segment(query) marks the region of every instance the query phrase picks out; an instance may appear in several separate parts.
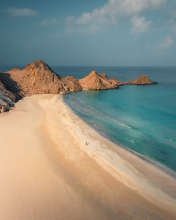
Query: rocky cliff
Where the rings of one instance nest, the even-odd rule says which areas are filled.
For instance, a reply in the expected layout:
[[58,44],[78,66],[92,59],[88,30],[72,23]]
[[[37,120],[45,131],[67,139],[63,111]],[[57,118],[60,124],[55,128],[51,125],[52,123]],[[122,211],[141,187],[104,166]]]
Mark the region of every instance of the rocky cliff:
[[8,73],[4,73],[0,72],[0,113],[7,111],[12,107],[13,107],[15,102],[17,101],[22,97],[19,94],[19,89],[15,82],[11,79]]
[[78,84],[78,80],[73,77],[68,77],[65,79],[60,76],[53,71],[46,63],[40,60],[39,60],[27,65],[23,70],[15,69],[9,71],[9,73],[11,77],[18,85],[23,96],[27,96],[35,94],[56,94],[61,93],[59,92],[66,93],[75,91],[79,91],[83,88]]
[[0,113],[2,113],[10,109],[10,107],[12,107],[14,105],[13,100],[13,94],[12,94],[5,88],[3,83],[0,80]]
[[116,80],[109,80],[106,74],[100,74],[102,75],[97,74],[97,72],[96,71],[92,71],[89,75],[84,78],[79,80],[79,82],[83,89],[92,90],[101,90],[114,89],[118,88],[118,84],[114,81]]
[[140,77],[135,80],[127,82],[124,82],[123,85],[148,85],[157,84],[157,82],[152,81],[145,75],[144,75]]

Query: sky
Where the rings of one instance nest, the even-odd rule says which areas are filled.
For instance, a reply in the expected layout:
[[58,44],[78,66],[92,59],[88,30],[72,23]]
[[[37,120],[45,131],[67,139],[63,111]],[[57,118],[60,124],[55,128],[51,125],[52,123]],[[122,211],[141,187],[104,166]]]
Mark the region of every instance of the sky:
[[176,66],[176,0],[73,0],[45,0],[41,1],[31,0],[1,0],[0,5],[0,65],[6,64],[7,65],[12,64],[24,65],[40,59],[50,65],[65,66]]

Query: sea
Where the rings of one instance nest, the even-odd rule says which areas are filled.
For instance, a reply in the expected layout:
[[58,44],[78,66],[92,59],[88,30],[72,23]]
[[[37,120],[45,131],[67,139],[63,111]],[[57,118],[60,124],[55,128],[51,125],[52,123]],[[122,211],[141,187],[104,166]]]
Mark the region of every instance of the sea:
[[109,78],[116,78],[123,82],[133,80],[145,74],[153,81],[159,82],[155,85],[140,86],[138,85],[130,85],[122,86],[117,89],[112,90],[94,91],[83,91],[69,94],[64,96],[64,99],[67,105],[80,117],[87,123],[102,135],[109,139],[123,148],[135,154],[139,157],[169,172],[176,174],[176,67],[122,67],[90,66],[86,67],[66,66],[51,66],[52,69],[58,74],[64,77],[67,76],[72,76],[80,79],[88,75],[93,70],[95,70],[99,73],[106,73]]

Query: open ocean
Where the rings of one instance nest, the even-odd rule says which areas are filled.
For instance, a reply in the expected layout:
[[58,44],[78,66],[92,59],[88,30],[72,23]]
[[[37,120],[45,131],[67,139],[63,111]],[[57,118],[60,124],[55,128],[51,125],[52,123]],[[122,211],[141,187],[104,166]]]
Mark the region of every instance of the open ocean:
[[176,67],[67,67],[51,66],[52,69],[58,74],[64,77],[70,75],[78,78],[82,78],[89,74],[92,70],[96,70],[99,74],[105,72],[109,78],[116,78],[123,82],[133,80],[145,74],[152,80],[159,83],[156,85],[142,86],[128,85],[120,87],[116,90],[96,91],[83,91],[66,95],[64,99],[67,104],[72,110],[97,131],[122,147],[128,149],[144,159],[149,161],[169,171],[170,170],[176,172]]

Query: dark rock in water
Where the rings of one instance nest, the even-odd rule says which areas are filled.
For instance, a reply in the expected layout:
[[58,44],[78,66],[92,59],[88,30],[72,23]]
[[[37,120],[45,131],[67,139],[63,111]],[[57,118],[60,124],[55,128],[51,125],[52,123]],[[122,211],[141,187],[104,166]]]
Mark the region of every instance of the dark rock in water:
[[135,80],[127,82],[124,82],[123,85],[148,85],[157,84],[157,82],[152,81],[145,75],[144,75],[140,77]]

